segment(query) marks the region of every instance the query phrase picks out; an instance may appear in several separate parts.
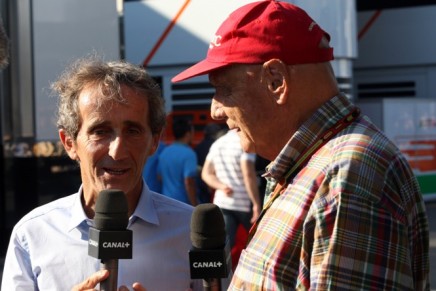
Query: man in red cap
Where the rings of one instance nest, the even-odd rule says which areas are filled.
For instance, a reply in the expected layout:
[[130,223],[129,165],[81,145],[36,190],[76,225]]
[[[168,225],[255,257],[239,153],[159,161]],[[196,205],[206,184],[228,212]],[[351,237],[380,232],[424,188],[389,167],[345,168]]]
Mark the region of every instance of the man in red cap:
[[229,290],[324,290],[328,289],[351,290],[429,290],[429,233],[426,211],[417,181],[407,161],[396,146],[362,114],[339,89],[330,62],[333,58],[333,51],[329,44],[329,35],[301,9],[288,3],[269,0],[251,3],[236,10],[222,23],[211,43],[206,58],[172,79],[176,82],[208,73],[210,82],[216,91],[212,101],[211,114],[214,119],[226,121],[230,129],[238,132],[244,151],[254,152],[272,161],[264,174],[268,181],[263,211],[251,230],[249,240],[242,253]]

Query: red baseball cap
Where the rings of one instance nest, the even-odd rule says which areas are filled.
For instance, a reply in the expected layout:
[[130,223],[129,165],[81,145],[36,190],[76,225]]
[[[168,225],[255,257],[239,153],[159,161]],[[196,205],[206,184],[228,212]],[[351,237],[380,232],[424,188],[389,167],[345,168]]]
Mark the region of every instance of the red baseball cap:
[[289,3],[272,0],[265,0],[247,4],[232,12],[229,16],[221,25],[210,43],[206,58],[172,78],[172,82],[177,82],[208,73],[214,70],[233,64],[260,64],[274,58],[280,59],[288,65],[310,63],[326,62],[333,59],[333,48],[320,48],[320,43],[323,36],[330,40],[330,36],[302,9]]

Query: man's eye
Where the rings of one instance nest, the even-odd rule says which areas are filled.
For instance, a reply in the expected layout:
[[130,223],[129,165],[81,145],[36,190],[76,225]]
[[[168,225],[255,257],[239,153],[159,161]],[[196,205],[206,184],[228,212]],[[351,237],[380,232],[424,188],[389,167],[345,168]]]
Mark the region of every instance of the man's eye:
[[107,134],[109,131],[105,129],[96,129],[92,131],[92,134],[96,136],[101,136]]
[[223,97],[227,97],[231,95],[231,89],[227,87],[218,87],[220,88],[216,88],[216,93],[221,96]]
[[131,128],[128,130],[129,134],[133,135],[137,135],[141,133],[141,130],[137,128]]

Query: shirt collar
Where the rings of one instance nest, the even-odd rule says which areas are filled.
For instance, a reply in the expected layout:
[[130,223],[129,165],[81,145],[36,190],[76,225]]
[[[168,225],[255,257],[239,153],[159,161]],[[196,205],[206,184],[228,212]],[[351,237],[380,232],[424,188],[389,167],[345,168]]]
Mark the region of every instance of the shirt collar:
[[158,225],[159,221],[156,208],[153,199],[152,200],[153,195],[149,188],[143,179],[143,185],[141,195],[136,208],[129,220],[129,225],[134,222],[135,219],[138,218],[149,223]]
[[[128,226],[129,226],[135,221],[136,217],[152,224],[159,224],[158,216],[152,198],[152,194],[144,180],[143,182],[143,186],[140,198],[137,206],[134,212],[130,218]],[[93,225],[93,220],[88,218],[85,213],[81,200],[81,196],[83,195],[83,189],[81,185],[79,189],[75,196],[72,208],[71,219],[68,228],[69,232],[84,222],[91,226]]]
[[78,191],[75,195],[75,197],[72,208],[70,222],[68,226],[68,231],[70,231],[78,227],[81,223],[85,221],[89,224],[92,220],[88,218],[87,217],[84,211],[81,201],[81,197],[83,194],[83,186],[80,186],[79,190]]
[[300,156],[303,151],[307,148],[315,141],[320,138],[320,136],[342,118],[352,111],[355,107],[344,94],[340,94],[334,97],[321,106],[309,119],[304,122],[291,138],[274,161],[273,161],[268,165],[264,176],[273,178],[280,181],[286,174],[289,169],[293,166]]

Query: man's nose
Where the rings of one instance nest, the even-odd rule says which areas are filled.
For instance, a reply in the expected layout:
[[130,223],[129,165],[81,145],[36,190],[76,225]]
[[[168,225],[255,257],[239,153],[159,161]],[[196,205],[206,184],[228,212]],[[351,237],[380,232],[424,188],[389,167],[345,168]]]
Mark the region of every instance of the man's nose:
[[126,155],[126,148],[124,144],[123,138],[119,136],[117,136],[113,138],[114,139],[110,142],[109,151],[109,155],[115,160],[119,160],[125,157]]
[[223,105],[217,101],[213,98],[212,100],[211,107],[211,115],[212,119],[217,120],[222,120],[226,117],[223,109]]

